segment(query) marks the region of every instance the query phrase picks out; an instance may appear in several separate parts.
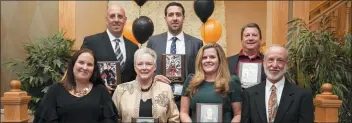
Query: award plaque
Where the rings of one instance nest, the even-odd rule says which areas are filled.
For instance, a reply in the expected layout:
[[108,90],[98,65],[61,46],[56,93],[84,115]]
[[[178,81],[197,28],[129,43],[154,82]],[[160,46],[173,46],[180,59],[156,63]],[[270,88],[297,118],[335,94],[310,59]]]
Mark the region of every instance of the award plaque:
[[177,96],[181,96],[182,95],[183,85],[184,84],[174,83],[176,84],[172,84],[171,87],[174,95]]
[[183,83],[185,78],[185,55],[177,54],[163,54],[162,57],[162,74],[168,78],[172,82],[178,82]]
[[100,73],[100,77],[104,80],[104,84],[114,89],[118,86],[117,85],[121,83],[120,63],[117,61],[100,61],[96,62],[98,63]]
[[241,83],[241,85],[243,88],[247,88],[255,85],[260,83],[261,79],[262,65],[262,63],[250,63],[240,62],[239,65],[239,76]]
[[222,122],[222,103],[197,103],[196,106],[196,116],[197,122]]
[[159,119],[158,118],[148,117],[139,117],[137,118],[132,118],[132,123],[159,123]]

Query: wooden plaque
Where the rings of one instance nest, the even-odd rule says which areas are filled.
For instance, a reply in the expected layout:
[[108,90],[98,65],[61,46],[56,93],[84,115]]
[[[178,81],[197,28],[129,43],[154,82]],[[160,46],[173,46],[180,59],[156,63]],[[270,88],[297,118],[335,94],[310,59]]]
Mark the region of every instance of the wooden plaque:
[[162,57],[162,74],[168,78],[172,82],[178,82],[183,83],[185,78],[185,55],[181,54],[163,54]]
[[222,110],[223,104],[221,103],[197,103],[196,112],[196,118],[197,122],[222,122]]
[[159,123],[159,118],[147,117],[140,117],[136,118],[132,118],[132,123]]
[[107,86],[109,86],[114,89],[116,88],[118,84],[121,84],[121,79],[120,62],[116,61],[99,61],[97,62],[99,67],[100,77],[104,80],[104,84]]

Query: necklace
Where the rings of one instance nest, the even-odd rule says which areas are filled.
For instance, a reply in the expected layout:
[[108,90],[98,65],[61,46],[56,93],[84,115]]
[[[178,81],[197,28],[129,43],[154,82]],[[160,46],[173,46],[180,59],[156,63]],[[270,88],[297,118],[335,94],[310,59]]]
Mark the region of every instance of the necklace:
[[74,94],[79,97],[86,96],[84,95],[88,94],[89,91],[91,87],[91,85],[88,85],[88,87],[86,87],[80,90],[77,90],[77,88],[74,89]]
[[152,86],[153,84],[153,80],[152,82],[148,88],[144,89],[141,87],[141,91],[144,92],[148,92]]

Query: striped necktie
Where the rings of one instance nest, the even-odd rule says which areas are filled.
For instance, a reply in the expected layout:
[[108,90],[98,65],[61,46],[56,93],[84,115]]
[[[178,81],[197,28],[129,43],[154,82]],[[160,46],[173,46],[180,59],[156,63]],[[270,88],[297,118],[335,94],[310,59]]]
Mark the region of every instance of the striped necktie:
[[118,39],[116,39],[114,40],[116,44],[115,47],[115,52],[114,50],[115,54],[117,61],[121,62],[120,63],[120,67],[122,68],[124,64],[123,57],[123,55],[121,51],[119,43],[121,41]]
[[170,54],[176,54],[176,45],[177,37],[173,37],[172,39],[172,43],[170,49]]

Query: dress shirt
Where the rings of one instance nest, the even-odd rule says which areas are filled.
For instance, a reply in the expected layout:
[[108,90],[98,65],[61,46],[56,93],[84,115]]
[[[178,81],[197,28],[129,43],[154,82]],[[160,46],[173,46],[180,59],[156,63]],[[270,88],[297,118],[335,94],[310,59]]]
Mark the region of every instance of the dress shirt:
[[122,59],[126,64],[126,50],[123,36],[121,35],[120,37],[116,37],[107,29],[106,31],[108,35],[110,41],[113,49],[115,52],[116,41],[113,40],[118,39],[120,40],[119,45],[121,50],[122,56],[123,54],[123,59]]
[[271,83],[268,79],[266,79],[265,94],[265,104],[266,108],[267,120],[269,119],[268,116],[269,116],[268,113],[268,105],[271,92],[271,90],[270,90],[273,84],[274,85],[275,85],[276,89],[277,101],[278,106],[279,106],[281,97],[285,82],[285,78],[284,76],[281,80],[274,84]]
[[166,54],[170,54],[170,50],[172,42],[172,38],[175,37],[177,37],[176,46],[176,54],[185,54],[185,44],[184,37],[184,33],[182,32],[175,36],[174,36],[169,32],[168,31],[167,36],[166,52]]

